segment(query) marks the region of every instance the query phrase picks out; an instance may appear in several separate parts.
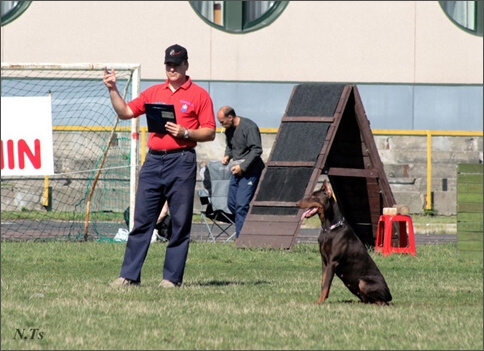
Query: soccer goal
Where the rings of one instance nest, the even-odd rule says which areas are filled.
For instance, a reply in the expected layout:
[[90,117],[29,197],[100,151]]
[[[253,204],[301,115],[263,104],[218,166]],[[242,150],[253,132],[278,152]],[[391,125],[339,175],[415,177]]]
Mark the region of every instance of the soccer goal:
[[[34,176],[1,176],[1,209],[2,213],[1,234],[2,240],[100,240],[114,236],[120,226],[127,226],[122,214],[127,207],[134,208],[136,183],[139,166],[139,118],[125,121],[118,118],[111,104],[108,92],[102,81],[104,66],[117,72],[117,87],[127,102],[140,94],[140,64],[29,64],[1,63],[1,92],[2,100],[6,97],[32,97],[51,96],[54,175]],[[4,141],[8,137],[2,132],[2,171],[7,155],[15,155]]]

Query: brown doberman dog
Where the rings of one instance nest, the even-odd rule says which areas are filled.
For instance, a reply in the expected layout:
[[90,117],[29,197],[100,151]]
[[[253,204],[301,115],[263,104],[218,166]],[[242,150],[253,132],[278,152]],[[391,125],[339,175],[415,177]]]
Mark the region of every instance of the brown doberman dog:
[[383,305],[388,305],[392,298],[389,288],[382,274],[362,242],[357,236],[353,229],[345,220],[333,196],[332,190],[325,179],[322,187],[314,192],[307,198],[302,199],[297,202],[297,206],[302,209],[308,209],[303,214],[302,218],[308,218],[318,214],[320,219],[322,228],[318,240],[323,267],[320,298],[315,302],[319,305],[328,298],[333,279],[335,274],[340,278],[346,287],[364,303]]

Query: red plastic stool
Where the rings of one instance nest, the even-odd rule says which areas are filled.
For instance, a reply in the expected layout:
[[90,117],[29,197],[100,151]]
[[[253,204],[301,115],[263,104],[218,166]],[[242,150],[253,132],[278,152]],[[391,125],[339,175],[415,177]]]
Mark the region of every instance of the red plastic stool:
[[[385,256],[395,253],[409,254],[416,256],[415,242],[413,224],[411,217],[407,215],[395,214],[397,215],[380,215],[377,230],[375,247],[374,251],[382,253]],[[395,228],[397,229],[399,238],[398,242],[398,246],[392,246],[392,235],[394,224],[396,224]]]

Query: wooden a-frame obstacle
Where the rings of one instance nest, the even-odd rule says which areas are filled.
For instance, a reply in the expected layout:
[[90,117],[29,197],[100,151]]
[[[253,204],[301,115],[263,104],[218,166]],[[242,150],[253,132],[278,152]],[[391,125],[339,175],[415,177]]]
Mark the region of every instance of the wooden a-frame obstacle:
[[358,90],[355,85],[333,84],[314,84],[298,84],[293,90],[274,143],[239,237],[236,242],[236,247],[290,248],[295,244],[302,221],[301,216],[303,211],[296,207],[296,201],[310,194],[316,187],[321,175],[326,176],[329,180],[338,203],[346,219],[366,246],[374,247],[379,217],[382,213],[383,207],[393,207],[395,201],[380,159]]

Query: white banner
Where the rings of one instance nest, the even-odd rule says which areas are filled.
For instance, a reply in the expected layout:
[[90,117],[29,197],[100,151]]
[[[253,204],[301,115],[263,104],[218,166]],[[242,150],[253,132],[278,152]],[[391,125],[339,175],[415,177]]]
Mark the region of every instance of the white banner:
[[52,121],[51,97],[1,97],[1,176],[46,176],[54,174],[53,138],[52,131]]

